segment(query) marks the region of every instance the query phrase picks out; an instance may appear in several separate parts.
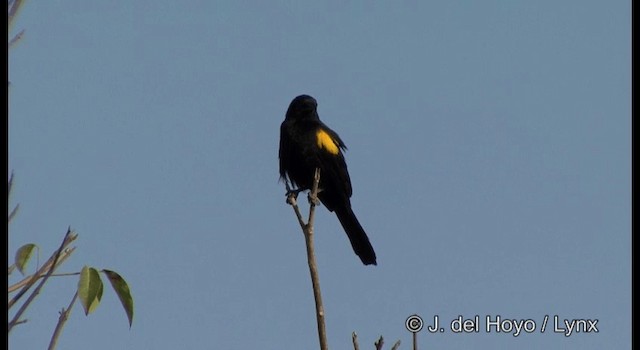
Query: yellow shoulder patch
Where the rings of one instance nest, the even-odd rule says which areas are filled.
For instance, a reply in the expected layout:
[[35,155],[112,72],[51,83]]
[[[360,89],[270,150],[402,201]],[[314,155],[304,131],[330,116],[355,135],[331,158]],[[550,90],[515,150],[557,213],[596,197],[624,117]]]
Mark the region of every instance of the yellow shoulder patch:
[[339,153],[339,148],[337,142],[334,141],[328,133],[321,129],[319,129],[316,134],[318,148],[325,149],[330,153],[336,155]]

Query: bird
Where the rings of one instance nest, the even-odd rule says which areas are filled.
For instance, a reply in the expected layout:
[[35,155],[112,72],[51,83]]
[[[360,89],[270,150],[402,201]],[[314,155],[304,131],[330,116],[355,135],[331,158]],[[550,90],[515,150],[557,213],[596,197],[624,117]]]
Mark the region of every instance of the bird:
[[290,104],[280,128],[279,167],[280,179],[286,183],[287,179],[293,186],[297,187],[297,192],[311,189],[314,179],[315,169],[320,168],[320,176],[318,198],[329,211],[335,213],[348,238],[355,253],[361,260],[364,265],[377,265],[376,254],[365,231],[358,220],[351,207],[352,186],[343,152],[348,149],[339,135],[320,120],[317,110],[317,99],[305,94],[295,97]]

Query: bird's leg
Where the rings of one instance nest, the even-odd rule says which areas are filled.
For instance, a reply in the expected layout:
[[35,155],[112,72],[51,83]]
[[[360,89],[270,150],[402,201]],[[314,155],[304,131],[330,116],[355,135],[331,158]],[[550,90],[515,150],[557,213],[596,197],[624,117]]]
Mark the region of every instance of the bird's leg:
[[287,200],[285,201],[289,204],[293,205],[296,201],[298,194],[304,190],[302,189],[296,189],[294,190],[288,190],[286,194]]
[[285,195],[287,196],[286,202],[287,204],[294,205],[296,202],[298,194],[304,190],[299,188],[297,189],[293,189],[289,186],[288,182],[285,183],[287,191]]

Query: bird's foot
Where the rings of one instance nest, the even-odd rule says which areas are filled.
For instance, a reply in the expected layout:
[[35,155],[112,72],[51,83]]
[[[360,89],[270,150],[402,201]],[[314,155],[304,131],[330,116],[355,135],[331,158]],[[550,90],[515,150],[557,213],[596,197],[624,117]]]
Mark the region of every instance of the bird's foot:
[[299,193],[303,191],[303,189],[299,189],[291,190],[291,189],[286,192],[286,203],[291,205],[295,205],[296,203],[297,197]]

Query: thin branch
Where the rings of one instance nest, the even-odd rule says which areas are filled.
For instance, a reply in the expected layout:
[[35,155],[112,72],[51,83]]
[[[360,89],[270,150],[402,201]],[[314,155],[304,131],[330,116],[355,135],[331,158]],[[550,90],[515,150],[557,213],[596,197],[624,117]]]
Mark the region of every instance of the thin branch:
[[[354,350],[359,350],[359,346],[357,338],[357,334],[354,332],[352,332],[352,340],[354,348]],[[376,350],[381,350],[383,346],[384,342],[384,340],[382,336],[380,336],[379,340],[374,343]],[[401,343],[400,339],[393,344],[391,350],[397,350]]]
[[62,243],[56,253],[52,264],[46,275],[40,282],[28,298],[22,305],[8,325],[8,332],[10,332],[15,325],[20,319],[22,315],[30,305],[37,296],[44,285],[47,281],[50,276],[58,266],[58,262],[59,258],[63,251],[64,247],[76,238],[78,234],[73,234],[70,228],[69,228],[64,238]]
[[23,3],[23,0],[14,0],[10,2],[9,1],[8,14],[8,25],[9,29],[11,27],[13,23],[12,23],[15,16]]
[[14,208],[8,215],[8,222],[11,222],[13,218],[14,218],[17,213],[19,209],[19,204],[17,204]]
[[48,350],[54,350],[57,344],[58,339],[67,320],[70,314],[72,308],[78,296],[78,292],[76,291],[71,301],[66,310],[64,308],[60,313],[59,319],[53,334],[49,345]]
[[65,273],[51,274],[51,277],[56,277],[73,276],[77,276],[81,274],[80,272],[68,272],[70,273]]
[[321,350],[327,350],[328,346],[326,336],[326,330],[324,318],[324,311],[321,294],[313,241],[313,225],[315,214],[315,208],[318,201],[317,197],[320,178],[320,170],[318,167],[315,172],[313,185],[309,197],[310,206],[309,213],[308,224],[304,223],[295,199],[295,194],[293,194],[287,183],[288,197],[287,202],[292,205],[304,234],[307,253],[308,264],[311,277],[316,309],[316,314],[318,333]]
[[382,347],[384,343],[383,337],[381,335],[379,339],[379,340],[374,343],[374,344],[376,348],[376,350],[382,350]]
[[10,48],[16,43],[20,40],[21,40],[24,34],[25,30],[23,29],[17,34],[9,41],[8,46]]
[[[12,172],[8,181],[8,201],[10,200],[11,192],[13,183],[14,173]],[[16,214],[18,210],[19,206],[19,204],[9,213],[8,218],[8,222],[12,222],[11,221]]]
[[26,319],[21,320],[17,321],[14,325],[18,325],[23,324],[28,322],[28,320]]
[[12,171],[9,178],[8,183],[8,196],[10,196],[11,191],[12,187],[14,174],[13,171]]
[[307,248],[307,254],[309,269],[311,277],[316,307],[316,313],[318,332],[321,350],[327,350],[328,346],[326,336],[326,331],[324,317],[324,311],[321,293],[319,278],[315,256],[315,252],[313,238],[314,229],[313,225],[315,216],[315,208],[317,200],[317,194],[320,175],[320,170],[316,169],[313,186],[310,195],[312,199],[310,202],[310,210],[308,222],[305,228],[305,240]]
[[359,346],[357,338],[357,334],[354,332],[352,332],[352,341],[354,348],[354,350],[359,350]]
[[[25,278],[21,281],[16,283],[8,288],[8,293],[11,293],[20,288],[29,282],[34,277],[37,279],[46,277],[42,274],[37,276],[31,275]],[[64,251],[58,262],[59,266],[75,249],[75,247]],[[51,274],[50,278],[51,277],[58,277],[69,276],[80,275],[80,272],[73,272],[71,273],[67,273]]]

